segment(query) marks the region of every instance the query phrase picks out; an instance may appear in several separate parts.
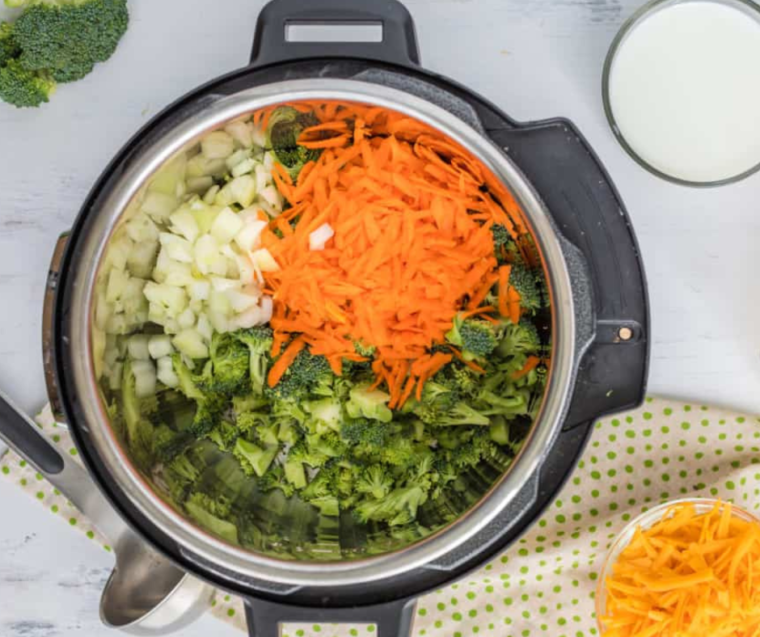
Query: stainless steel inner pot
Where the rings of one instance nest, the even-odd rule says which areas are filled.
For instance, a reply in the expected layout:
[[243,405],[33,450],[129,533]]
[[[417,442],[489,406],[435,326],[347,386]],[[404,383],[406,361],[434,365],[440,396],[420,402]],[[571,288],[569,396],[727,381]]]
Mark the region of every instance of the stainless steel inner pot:
[[[68,347],[79,354],[73,364],[71,380],[84,418],[78,425],[86,432],[106,470],[102,478],[117,483],[132,505],[174,543],[218,568],[244,577],[292,586],[347,586],[384,579],[447,559],[456,559],[456,553],[495,519],[535,477],[559,433],[567,410],[578,362],[593,336],[590,286],[577,279],[579,269],[571,265],[577,252],[561,239],[540,199],[515,165],[480,130],[433,103],[396,89],[359,80],[315,79],[288,80],[245,90],[230,96],[210,96],[200,99],[194,114],[164,132],[150,146],[142,146],[126,163],[117,183],[97,210],[89,211],[95,217],[79,248],[79,269],[71,274],[72,298]],[[128,454],[112,428],[96,377],[92,335],[95,285],[111,238],[156,171],[178,153],[192,147],[206,133],[248,113],[270,106],[302,100],[332,100],[365,103],[395,110],[426,123],[471,153],[511,192],[522,211],[543,261],[552,305],[552,367],[540,413],[518,457],[487,493],[455,522],[414,543],[384,553],[358,559],[326,561],[281,559],[235,546],[209,534],[168,503],[133,465]]]

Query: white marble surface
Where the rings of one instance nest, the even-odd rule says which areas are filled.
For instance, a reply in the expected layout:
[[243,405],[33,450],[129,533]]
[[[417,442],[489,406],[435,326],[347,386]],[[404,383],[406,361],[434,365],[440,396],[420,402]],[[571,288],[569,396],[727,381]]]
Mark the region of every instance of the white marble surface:
[[[600,96],[601,67],[606,50],[622,21],[639,4],[639,0],[407,0],[416,21],[425,65],[481,92],[517,119],[528,120],[561,115],[571,118],[588,137],[615,179],[634,221],[648,269],[654,323],[651,392],[760,412],[760,295],[758,289],[760,218],[760,175],[733,186],[712,190],[692,190],[660,182],[636,166],[617,145],[605,123]],[[51,105],[37,111],[16,111],[0,103],[0,296],[5,311],[0,314],[0,385],[31,412],[45,401],[40,352],[41,301],[49,258],[58,234],[70,226],[86,192],[112,155],[134,130],[170,101],[196,85],[246,63],[260,0],[132,0],[133,24],[115,57],[79,84],[62,87]],[[109,555],[50,519],[50,514],[0,479],[0,636],[5,637],[100,637],[112,634],[98,624],[97,614],[98,593],[110,566]],[[183,633],[188,637],[231,635],[235,632],[208,618]]]

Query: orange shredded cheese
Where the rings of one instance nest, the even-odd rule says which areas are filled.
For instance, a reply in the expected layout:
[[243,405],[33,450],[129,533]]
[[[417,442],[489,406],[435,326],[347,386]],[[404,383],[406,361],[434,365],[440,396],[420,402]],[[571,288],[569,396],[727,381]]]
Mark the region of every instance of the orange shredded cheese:
[[760,635],[760,547],[760,525],[733,516],[731,504],[718,502],[710,512],[699,514],[692,503],[678,504],[670,508],[662,520],[647,530],[637,529],[631,542],[620,555],[606,584],[607,594],[605,611],[601,621],[605,629],[601,637],[755,637]]

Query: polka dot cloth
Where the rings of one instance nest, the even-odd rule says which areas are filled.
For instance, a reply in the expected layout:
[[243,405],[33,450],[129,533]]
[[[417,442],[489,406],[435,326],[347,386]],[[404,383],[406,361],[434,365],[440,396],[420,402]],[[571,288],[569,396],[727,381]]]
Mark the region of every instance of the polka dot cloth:
[[[640,410],[600,421],[574,475],[542,518],[503,555],[461,581],[422,598],[417,605],[413,637],[463,637],[473,635],[501,637],[585,637],[598,635],[594,613],[594,594],[598,573],[612,540],[632,518],[663,501],[689,496],[722,497],[754,512],[760,509],[760,419],[720,409],[650,398]],[[14,481],[34,498],[94,541],[111,550],[97,533],[61,495],[12,452],[0,460],[0,476]],[[376,633],[375,626],[306,625],[285,627],[284,637],[356,637]],[[211,613],[243,630],[244,615],[241,601],[220,591],[212,603]],[[65,452],[77,455],[66,430],[55,425],[48,409],[37,419],[44,432]]]

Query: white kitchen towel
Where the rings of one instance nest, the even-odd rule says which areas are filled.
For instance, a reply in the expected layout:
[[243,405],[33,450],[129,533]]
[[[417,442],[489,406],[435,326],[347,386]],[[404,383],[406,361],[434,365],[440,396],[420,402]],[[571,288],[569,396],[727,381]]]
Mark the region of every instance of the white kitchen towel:
[[[641,409],[599,422],[575,473],[542,518],[504,554],[457,583],[421,598],[417,606],[414,637],[461,637],[473,635],[500,637],[586,637],[598,634],[593,605],[598,575],[611,541],[633,517],[661,502],[687,496],[720,497],[753,512],[760,510],[760,418],[716,408],[650,397]],[[107,550],[111,550],[94,529],[61,494],[11,451],[0,460],[0,476],[13,481],[54,514]],[[287,626],[283,637],[356,637],[375,633],[375,626],[314,625]],[[243,605],[239,600],[219,591],[208,611],[244,631]],[[37,419],[43,431],[64,453],[77,454],[67,430],[56,425],[48,408]]]

